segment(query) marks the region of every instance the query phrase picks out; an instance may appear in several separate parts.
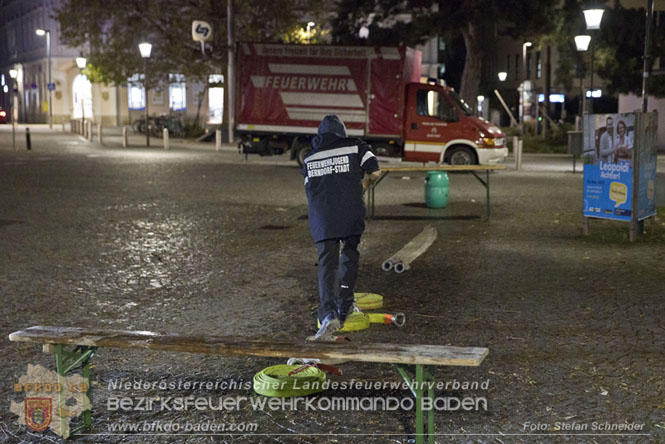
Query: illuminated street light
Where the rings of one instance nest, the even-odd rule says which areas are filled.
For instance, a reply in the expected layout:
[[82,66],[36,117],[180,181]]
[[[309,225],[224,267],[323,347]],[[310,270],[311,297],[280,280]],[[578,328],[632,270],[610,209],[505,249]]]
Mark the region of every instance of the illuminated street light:
[[150,145],[149,109],[148,102],[147,69],[147,59],[150,58],[152,45],[146,42],[143,42],[138,45],[141,56],[144,61],[144,79],[145,103],[145,120],[146,142],[146,146],[149,147]]
[[603,15],[604,11],[603,9],[588,9],[583,11],[585,19],[586,25],[587,30],[599,30]]
[[[577,51],[584,52],[588,50],[591,39],[591,35],[578,35],[574,37]],[[584,116],[585,110],[585,102],[586,98],[584,92],[584,88],[583,84],[584,80],[583,68],[580,68],[580,117]],[[583,64],[583,58],[581,63]]]
[[307,43],[310,43],[311,33],[311,27],[312,29],[315,25],[315,22],[311,21],[307,23],[307,28],[306,32],[307,36]]
[[531,47],[532,43],[527,41],[523,43],[522,47],[523,63],[523,74],[522,91],[521,96],[522,94],[522,109],[521,118],[522,134],[526,133],[525,122],[525,106],[526,98],[525,94],[526,86],[526,80],[527,80],[526,76],[527,68],[526,55],[527,47]]
[[498,75],[499,81],[503,82],[504,81],[507,79],[507,72],[499,72]]
[[12,122],[12,145],[14,150],[16,149],[15,134],[16,130],[17,116],[17,97],[15,89],[15,85],[18,74],[18,70],[14,69],[10,69],[9,72],[10,77],[12,80],[12,107],[11,112],[12,118],[11,116]]
[[49,105],[48,103],[49,111],[49,128],[52,128],[53,121],[52,106],[52,90],[51,85],[52,81],[51,70],[51,52],[50,31],[43,29],[38,29],[35,31],[38,36],[46,36],[47,55],[48,61],[48,82],[47,86],[49,98]]
[[[86,58],[81,56],[82,57],[77,57],[75,60],[77,66],[81,72],[82,77],[83,75],[82,71],[85,69],[87,63],[87,59]],[[84,94],[81,94],[82,122],[83,133],[85,136],[85,99]]]
[[586,51],[588,50],[591,39],[591,35],[579,35],[574,37],[575,42],[577,51],[582,51],[580,52]]
[[152,44],[145,42],[143,42],[138,45],[140,53],[142,58],[146,59],[150,57],[151,53]]
[[[603,9],[587,9],[583,11],[587,30],[599,30],[601,24],[602,18],[604,11]],[[593,69],[595,55],[594,48],[594,42],[591,38],[591,47],[590,88],[592,92],[592,96],[589,101],[589,113],[593,114],[593,93],[594,89],[593,85],[594,71],[594,67]]]

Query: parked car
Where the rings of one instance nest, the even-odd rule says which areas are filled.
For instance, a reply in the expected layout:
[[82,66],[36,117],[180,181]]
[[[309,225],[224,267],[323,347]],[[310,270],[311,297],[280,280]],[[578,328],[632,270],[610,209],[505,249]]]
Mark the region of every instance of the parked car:
[[1,106],[0,108],[0,124],[7,123],[8,118],[8,114]]

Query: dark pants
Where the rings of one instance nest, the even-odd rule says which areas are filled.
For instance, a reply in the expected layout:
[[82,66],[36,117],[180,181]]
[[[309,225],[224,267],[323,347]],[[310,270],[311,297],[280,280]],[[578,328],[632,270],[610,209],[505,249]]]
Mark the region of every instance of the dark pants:
[[[316,243],[318,254],[318,275],[320,304],[318,316],[321,323],[328,316],[338,317],[347,315],[352,309],[354,298],[353,292],[358,271],[359,255],[357,248],[360,241],[359,234],[345,238],[324,240]],[[342,246],[340,261],[340,242]]]

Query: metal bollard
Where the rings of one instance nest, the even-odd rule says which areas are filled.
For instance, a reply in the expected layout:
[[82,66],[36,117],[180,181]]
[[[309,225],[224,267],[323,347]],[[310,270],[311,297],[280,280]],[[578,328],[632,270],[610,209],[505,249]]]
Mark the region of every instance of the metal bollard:
[[102,125],[100,122],[97,126],[97,140],[100,145],[103,143],[102,126]]
[[90,121],[88,123],[88,133],[87,131],[89,141],[92,142],[93,138],[93,123],[94,122]]
[[220,151],[221,149],[221,143],[222,131],[220,130],[216,130],[215,134],[216,146],[216,151]]
[[27,150],[31,150],[31,139],[30,132],[29,128],[26,128],[26,144]]
[[167,150],[169,149],[169,133],[168,128],[163,128],[163,141],[164,149]]
[[65,122],[66,120],[63,116],[62,121],[62,131],[65,132],[66,130]]
[[520,139],[518,145],[518,149],[516,153],[516,164],[515,166],[516,170],[520,170],[522,166],[522,159],[523,143],[523,139]]
[[123,148],[127,148],[128,144],[128,132],[126,127],[123,127],[122,130],[122,146]]

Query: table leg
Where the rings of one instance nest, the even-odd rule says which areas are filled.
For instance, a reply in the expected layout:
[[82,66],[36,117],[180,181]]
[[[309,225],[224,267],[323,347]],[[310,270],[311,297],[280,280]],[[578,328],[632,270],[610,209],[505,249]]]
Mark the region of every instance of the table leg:
[[486,206],[487,220],[489,223],[490,217],[490,171],[486,169]]

